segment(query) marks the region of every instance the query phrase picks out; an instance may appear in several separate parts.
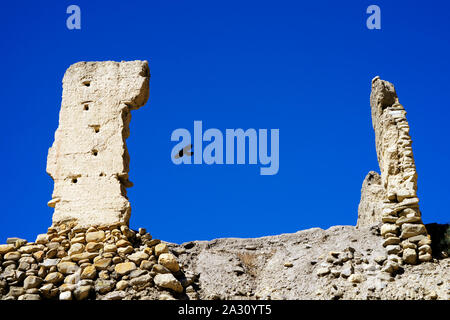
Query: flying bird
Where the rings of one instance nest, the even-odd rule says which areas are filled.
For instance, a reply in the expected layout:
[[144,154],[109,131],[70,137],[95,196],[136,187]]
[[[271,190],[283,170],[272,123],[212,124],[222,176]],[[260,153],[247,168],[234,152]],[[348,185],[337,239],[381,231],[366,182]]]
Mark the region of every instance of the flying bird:
[[182,149],[176,154],[174,158],[177,159],[182,158],[184,155],[191,156],[193,155],[193,152],[189,150],[193,149],[192,148],[192,144],[190,144]]

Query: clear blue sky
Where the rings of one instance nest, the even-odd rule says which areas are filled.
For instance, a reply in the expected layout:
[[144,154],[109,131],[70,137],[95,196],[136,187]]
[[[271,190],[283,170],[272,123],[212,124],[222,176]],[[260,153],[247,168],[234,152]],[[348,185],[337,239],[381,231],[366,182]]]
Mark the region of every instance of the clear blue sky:
[[[32,241],[51,224],[52,209],[45,206],[53,191],[53,182],[46,172],[46,157],[57,127],[62,91],[61,81],[66,68],[78,61],[107,60],[149,60],[152,76],[149,103],[133,114],[130,137],[127,141],[131,158],[130,180],[136,185],[127,192],[132,206],[131,228],[146,227],[156,238],[176,242],[224,237],[254,237],[291,232],[312,227],[328,228],[333,225],[355,225],[362,181],[369,170],[378,170],[369,103],[371,79],[376,75],[395,83],[400,99],[408,113],[419,180],[419,194],[424,222],[449,222],[450,169],[449,131],[450,101],[450,5],[448,1],[196,1],[10,1],[2,3],[0,12],[1,68],[0,88],[3,120],[0,138],[2,178],[1,188],[0,243],[10,236],[23,237]],[[193,120],[202,120],[205,128],[257,128],[280,128],[280,170],[276,176],[260,176],[259,165],[208,165],[175,166],[170,159],[172,131],[177,128],[193,129]],[[366,29],[366,8],[373,3],[381,7],[382,30]],[[81,7],[81,30],[67,30],[66,25],[66,9],[71,3]]]

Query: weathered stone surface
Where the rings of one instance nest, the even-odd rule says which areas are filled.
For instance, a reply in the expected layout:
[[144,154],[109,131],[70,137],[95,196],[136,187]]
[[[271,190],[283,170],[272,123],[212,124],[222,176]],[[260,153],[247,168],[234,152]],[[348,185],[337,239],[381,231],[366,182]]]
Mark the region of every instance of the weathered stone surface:
[[383,243],[384,248],[385,247],[391,245],[396,245],[400,243],[401,242],[400,238],[396,237],[391,237],[387,238]]
[[134,250],[132,246],[131,245],[126,247],[121,247],[117,250],[119,255],[126,255],[132,253]]
[[59,300],[63,300],[67,301],[68,300],[72,300],[72,295],[71,291],[65,291],[61,292],[59,296]]
[[72,239],[71,239],[70,243],[71,241],[71,244],[80,243],[85,244],[86,242],[84,234],[83,236],[78,236]]
[[127,281],[123,280],[122,280],[118,282],[117,281],[116,288],[117,290],[122,291],[120,290],[125,290],[128,286],[129,285]]
[[45,259],[40,265],[46,268],[49,268],[53,266],[57,266],[60,261],[60,259]]
[[431,247],[428,245],[423,245],[418,248],[420,256],[421,254],[425,254],[427,253],[431,254]]
[[146,274],[143,275],[138,277],[131,280],[130,283],[133,286],[141,287],[153,284],[151,283],[152,279],[150,275]]
[[405,239],[407,239],[414,236],[427,234],[426,233],[426,229],[424,225],[420,224],[409,224],[406,223],[402,225],[402,231],[400,237],[400,238]]
[[111,280],[106,280],[98,279],[95,284],[95,291],[99,292],[100,294],[104,294],[111,291],[115,286],[115,281]]
[[102,243],[93,242],[89,242],[86,246],[86,251],[89,252],[99,252],[104,247]]
[[415,264],[417,260],[417,254],[415,249],[409,248],[407,248],[403,250],[403,255],[402,257],[405,263],[411,264]]
[[412,239],[412,238],[419,239],[417,243],[418,246],[429,245],[431,245],[431,239],[429,237],[425,236],[421,235],[423,236],[416,236],[421,238],[418,238],[412,237],[408,239],[409,241],[413,242]]
[[390,224],[386,223],[382,225],[380,231],[381,235],[384,236],[388,234],[389,233],[396,234],[399,229],[400,228],[396,225],[394,224]]
[[48,243],[49,239],[48,240],[48,235],[46,234],[39,234],[36,239],[35,242],[37,244],[44,244],[44,245]]
[[422,221],[421,218],[416,216],[411,217],[407,217],[405,216],[403,217],[399,217],[401,218],[397,219],[395,223],[400,226],[404,224],[405,223],[421,223],[422,225]]
[[117,246],[114,244],[106,244],[104,247],[104,251],[105,253],[109,252],[113,253],[117,252]]
[[141,261],[145,260],[149,258],[149,255],[144,252],[137,252],[128,256],[128,259],[133,262],[137,265],[138,265],[142,262]]
[[[66,275],[65,280],[64,278],[64,283],[67,284],[73,284],[73,285],[77,284],[80,280],[80,270],[78,270],[78,271],[72,274]],[[72,289],[69,290],[73,291]]]
[[88,243],[91,242],[99,242],[104,240],[105,236],[105,235],[104,231],[100,230],[101,231],[88,232],[85,237],[85,238]]
[[27,245],[19,248],[18,251],[19,252],[23,254],[28,254],[36,252],[40,250],[40,247],[39,247],[35,245]]
[[53,284],[49,283],[44,285],[40,288],[40,291],[44,298],[51,299],[57,296],[59,292],[59,289],[54,286]]
[[127,240],[122,239],[118,241],[117,240],[116,246],[119,248],[125,248],[131,246],[131,243]]
[[154,264],[151,271],[155,273],[162,273],[160,274],[166,273],[170,273],[171,271],[165,267],[159,264],[155,264],[155,266]]
[[381,182],[381,176],[376,172],[370,171],[365,178],[362,186],[361,193],[361,199],[358,208],[358,213],[357,228],[370,226],[376,224],[380,223],[382,216],[383,204],[383,200],[386,198],[384,189]]
[[34,258],[35,258],[37,262],[42,262],[43,259],[45,254],[44,251],[39,251],[35,252],[32,254]]
[[129,273],[128,277],[131,279],[133,279],[145,274],[147,274],[147,272],[145,270],[137,269]]
[[352,282],[353,283],[360,283],[364,281],[365,279],[363,275],[361,274],[353,274],[349,276],[348,281]]
[[70,255],[76,254],[84,252],[85,246],[83,244],[79,243],[76,243],[72,245],[68,252],[69,256]]
[[330,268],[326,267],[323,267],[319,268],[316,272],[317,276],[322,277],[320,276],[324,276],[330,273]]
[[6,260],[18,261],[20,259],[21,255],[22,254],[16,251],[11,251],[13,252],[9,252],[4,255],[3,259]]
[[64,280],[64,276],[59,272],[53,272],[51,273],[50,273],[45,277],[44,281],[48,283],[55,284],[62,282]]
[[79,62],[69,67],[64,76],[63,83],[63,94],[58,128],[55,134],[55,141],[49,150],[47,162],[47,171],[54,181],[54,192],[48,205],[55,208],[53,216],[53,226],[63,224],[84,226],[101,225],[128,224],[130,213],[130,205],[126,197],[126,189],[133,184],[128,180],[129,158],[125,142],[129,134],[130,111],[137,109],[146,103],[149,93],[149,69],[146,61],[137,61],[119,62],[107,61],[105,62]]
[[37,288],[43,281],[43,279],[39,277],[35,276],[29,276],[24,280],[24,284],[23,288],[26,290],[34,288]]
[[19,247],[26,244],[27,242],[27,240],[16,237],[8,237],[6,241],[7,244],[11,244],[17,246],[15,247]]
[[401,252],[401,250],[402,250],[400,245],[388,245],[386,248],[387,253],[390,254],[397,254]]
[[79,267],[76,263],[67,261],[63,262],[61,262],[57,265],[59,272],[66,275],[75,273],[79,268]]
[[20,287],[10,286],[8,295],[16,298],[24,294],[25,292],[24,288],[22,287]]
[[423,254],[419,254],[419,261],[423,262],[427,262],[432,260],[432,255],[430,253],[427,253]]
[[160,288],[169,289],[179,293],[183,291],[183,288],[180,282],[170,273],[165,273],[167,274],[157,274],[154,279],[154,283]]
[[81,274],[81,279],[95,279],[97,275],[96,268],[95,266],[91,265],[86,267],[85,267],[82,273]]
[[126,296],[126,292],[122,291],[115,291],[107,293],[103,299],[104,300],[121,300],[125,298]]
[[151,270],[154,265],[155,265],[155,262],[147,261],[148,260],[143,260],[140,264],[140,269],[147,270]]
[[169,253],[163,253],[159,255],[158,263],[173,272],[177,272],[180,269],[177,261],[176,258],[173,254]]
[[160,243],[156,245],[154,251],[155,251],[155,255],[158,256],[161,254],[166,253],[168,253],[168,248],[166,244],[164,243]]
[[125,262],[123,263],[117,264],[115,267],[115,271],[120,275],[125,275],[129,273],[137,268],[134,262]]
[[70,256],[70,258],[72,261],[79,262],[83,260],[88,260],[88,261],[93,259],[93,258],[97,257],[98,254],[94,252],[85,252],[76,254]]
[[25,294],[21,296],[17,299],[20,300],[41,300],[40,296],[38,295],[40,294]]
[[404,249],[417,249],[417,245],[416,245],[413,243],[407,240],[406,240],[401,243],[401,247]]
[[3,255],[9,252],[14,251],[14,245],[10,244],[4,244],[0,245],[0,254]]
[[341,269],[340,274],[343,278],[347,278],[351,276],[353,274],[354,270],[353,266],[350,264],[348,264]]
[[110,265],[112,261],[112,259],[110,258],[100,258],[94,262],[94,267],[98,270],[106,270]]
[[73,293],[76,300],[85,300],[89,295],[92,289],[92,286],[87,285],[85,286],[79,286],[75,289]]

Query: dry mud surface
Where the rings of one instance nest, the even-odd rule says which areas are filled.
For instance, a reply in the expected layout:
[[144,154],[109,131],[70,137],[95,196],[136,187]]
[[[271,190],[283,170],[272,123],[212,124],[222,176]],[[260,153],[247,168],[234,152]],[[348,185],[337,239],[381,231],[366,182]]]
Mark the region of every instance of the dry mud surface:
[[376,227],[359,229],[352,226],[334,226],[326,230],[314,228],[293,233],[249,239],[227,238],[208,241],[194,241],[179,245],[168,244],[170,249],[176,254],[185,271],[191,272],[197,276],[196,287],[200,299],[449,299],[450,258],[437,259],[418,265],[405,265],[403,272],[393,277],[381,270],[381,264],[386,255],[386,250],[382,247],[383,239],[377,233]]

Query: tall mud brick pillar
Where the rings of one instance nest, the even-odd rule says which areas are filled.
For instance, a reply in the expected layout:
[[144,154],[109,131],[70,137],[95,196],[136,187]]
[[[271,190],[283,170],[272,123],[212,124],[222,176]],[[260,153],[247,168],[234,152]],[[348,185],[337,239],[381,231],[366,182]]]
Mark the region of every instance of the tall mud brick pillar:
[[79,62],[69,67],[63,78],[63,91],[59,122],[53,145],[49,150],[47,162],[47,171],[54,181],[54,192],[48,205],[54,208],[53,221],[54,228],[64,225],[65,228],[97,226],[111,226],[128,225],[131,209],[127,196],[126,188],[133,186],[128,178],[129,166],[129,156],[126,144],[126,140],[129,135],[129,125],[131,118],[131,111],[137,109],[145,104],[149,95],[149,69],[146,61],[135,61],[119,62],[107,61],[105,62]]
[[417,173],[413,155],[412,142],[409,133],[409,127],[404,107],[400,104],[393,84],[376,77],[372,81],[372,88],[370,100],[373,127],[375,131],[377,157],[381,173],[381,185],[384,190],[381,212],[381,219],[383,223],[381,227],[381,234],[385,239],[383,244],[387,250],[389,257],[384,270],[391,273],[396,271],[402,263],[412,264],[431,260],[431,240],[422,221],[417,194]]

